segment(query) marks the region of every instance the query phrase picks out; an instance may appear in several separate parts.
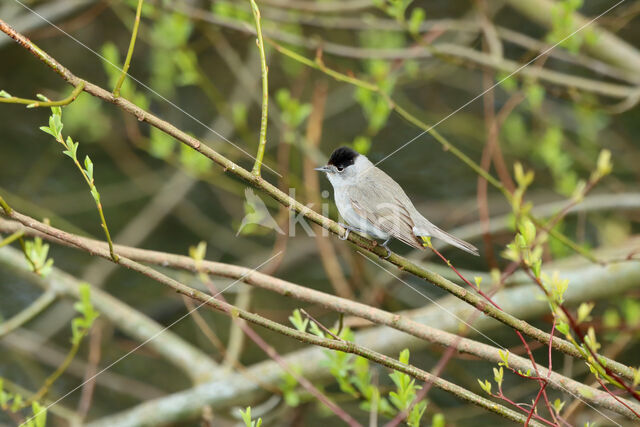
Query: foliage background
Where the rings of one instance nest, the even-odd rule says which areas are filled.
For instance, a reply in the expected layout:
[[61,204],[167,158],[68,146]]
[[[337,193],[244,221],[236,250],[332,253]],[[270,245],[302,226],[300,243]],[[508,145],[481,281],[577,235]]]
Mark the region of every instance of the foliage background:
[[[319,258],[317,243],[298,227],[296,235],[285,242],[269,229],[251,225],[235,236],[246,211],[243,182],[223,173],[216,165],[114,107],[84,93],[64,110],[65,133],[80,141],[80,150],[94,161],[106,217],[116,242],[184,255],[197,242],[207,241],[207,259],[253,267],[267,259],[274,246],[285,250],[272,274],[329,293],[336,293]],[[208,129],[212,129],[251,154],[257,149],[260,109],[260,67],[248,2],[177,2],[147,1],[129,74],[148,87],[126,80],[122,95],[197,137],[247,169],[253,164],[252,159]],[[610,149],[615,170],[588,196],[634,194],[636,199],[619,198],[620,206],[637,199],[640,157],[637,98],[599,95],[567,86],[514,76],[490,91],[491,101],[481,97],[436,126],[461,151],[479,163],[487,143],[486,101],[498,111],[517,92],[524,98],[504,120],[499,133],[500,148],[509,172],[517,161],[536,173],[526,198],[537,206],[571,197],[579,180],[588,178],[602,149]],[[371,59],[391,51],[410,56],[417,44],[411,34],[400,29],[383,31],[378,21],[401,27],[376,1],[354,10],[306,11],[298,3],[342,7],[350,3],[260,1],[266,37],[291,34],[308,44],[319,44],[325,66],[382,86],[398,104],[427,123],[435,123],[484,91],[483,75],[493,84],[507,74],[465,58],[443,55],[414,59]],[[285,57],[268,44],[270,117],[265,164],[284,175],[302,201],[315,197],[304,177],[305,159],[321,165],[334,148],[348,143],[378,161],[423,131],[393,112],[377,97]],[[1,105],[0,192],[13,208],[77,234],[103,239],[93,203],[76,170],[49,137],[37,129],[48,121],[49,109],[26,110],[16,105]],[[74,38],[36,18],[14,1],[0,4],[0,16],[81,77],[109,89],[119,73],[88,49],[119,65],[126,54],[137,1],[57,1],[26,2]],[[399,182],[428,219],[447,230],[478,222],[478,175],[425,134],[380,165]],[[36,390],[68,346],[71,303],[57,302],[22,329],[1,339],[0,375],[28,389]],[[50,245],[55,266],[102,289],[166,326],[187,313],[182,297],[141,276],[64,247]],[[420,7],[428,20],[507,29],[550,44],[566,36],[567,18],[576,9],[586,16],[595,16],[612,5],[607,1],[568,1],[555,2],[569,11],[566,17],[559,11],[550,30],[539,25],[506,2],[413,1],[405,15]],[[153,351],[144,347],[108,370],[116,376],[134,379],[142,388],[126,394],[98,383],[87,416],[91,420],[129,408],[149,398],[193,387],[187,376]],[[620,208],[614,203],[590,212],[569,215],[557,228],[585,247],[633,253],[640,224],[637,204]],[[429,303],[355,254],[349,246],[329,237],[355,299],[390,311],[411,310]],[[605,350],[614,347],[617,360],[637,367],[638,291],[633,288],[598,301],[592,319]],[[36,92],[61,100],[70,88],[41,63],[4,36],[0,41],[0,89],[31,99]],[[339,318],[331,311],[240,284],[225,293],[229,300],[285,324],[293,309],[303,307],[328,327]],[[509,227],[492,235],[488,247],[479,232],[473,240],[483,254],[477,259],[451,248],[442,251],[459,268],[483,273],[508,264],[499,254],[514,237]],[[426,420],[441,412],[451,425],[482,425],[504,422],[436,389],[430,391]],[[27,279],[0,265],[0,315],[7,320],[35,299],[41,291]],[[597,21],[599,25],[636,47],[640,44],[640,2],[627,1]],[[313,425],[336,421],[316,402],[305,395],[297,408],[284,405],[262,416],[272,424]],[[99,366],[107,366],[138,344],[103,318],[100,335],[89,340],[100,349]],[[543,65],[562,74],[637,88],[638,76],[620,79],[608,71],[625,67],[581,67],[552,56]],[[479,393],[476,378],[491,378],[490,363],[455,356],[442,375]],[[450,43],[482,52],[487,46],[479,29],[454,29],[424,31],[430,43]],[[190,318],[170,329],[220,362],[224,358]],[[327,94],[319,147],[313,147],[307,136],[309,115],[324,86]],[[318,384],[351,414],[366,422],[368,414],[328,379]],[[556,47],[566,56],[596,63],[588,51],[590,32]],[[229,318],[208,309],[200,313],[223,343],[228,343],[233,329]],[[429,370],[440,359],[444,348],[433,346],[411,353],[411,363]],[[236,358],[247,367],[268,358],[253,342],[245,339]],[[283,355],[305,345],[259,328],[259,333]],[[51,392],[55,397],[76,386],[85,374],[80,369],[62,376]],[[493,325],[490,337],[517,353],[519,343],[511,330]],[[487,201],[492,218],[511,212],[501,194],[489,187]],[[503,38],[504,56],[524,63],[536,54]],[[577,256],[552,239],[544,248],[545,262]],[[559,354],[553,361],[558,370],[590,382],[586,372]],[[515,378],[509,385],[519,401],[529,401],[536,388]],[[405,278],[431,298],[445,298],[445,293],[414,278]],[[353,47],[356,58],[328,53],[330,44]],[[372,366],[384,389],[392,386],[386,370]],[[528,320],[545,331],[550,329],[550,314]],[[238,415],[236,408],[215,412],[221,424]],[[599,419],[588,407],[575,416],[576,422]],[[82,399],[78,391],[60,403],[74,409]],[[294,44],[286,44],[310,59],[317,53]],[[172,272],[176,277],[195,284],[193,274]],[[193,17],[194,11],[216,19],[215,23]],[[264,178],[277,183],[277,177],[263,167]],[[411,251],[395,242],[392,248],[405,255]],[[86,342],[77,360],[86,360],[89,349]],[[262,197],[274,216],[279,206]],[[427,264],[446,272],[442,264],[431,258]],[[334,28],[342,20],[358,28]],[[535,354],[544,361],[545,347],[538,347]],[[231,281],[213,278],[220,289]],[[331,189],[323,177],[319,177],[322,189]],[[354,321],[352,328],[368,327]],[[63,424],[55,415],[51,423]]]

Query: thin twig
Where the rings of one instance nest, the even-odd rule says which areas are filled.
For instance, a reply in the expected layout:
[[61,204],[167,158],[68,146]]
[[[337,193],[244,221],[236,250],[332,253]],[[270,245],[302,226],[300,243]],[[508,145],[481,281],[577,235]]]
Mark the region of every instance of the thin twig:
[[56,292],[52,290],[47,290],[28,306],[12,317],[7,320],[0,323],[0,338],[21,327],[37,316],[53,303],[57,298]]
[[[401,315],[387,312],[364,304],[324,293],[254,271],[249,268],[204,260],[199,266],[191,257],[116,245],[119,254],[136,261],[195,272],[204,272],[234,279],[240,279],[250,285],[255,286],[303,301],[327,307],[337,312],[350,314],[399,330],[423,340],[449,347],[455,343],[459,352],[474,355],[483,359],[497,363],[501,362],[500,349],[488,345],[439,330]],[[48,230],[48,234],[29,228],[25,228],[25,234],[36,236],[78,249],[77,243],[83,243],[93,254],[98,250],[108,250],[106,243],[69,234],[44,224],[33,221],[39,228]],[[583,396],[587,402],[610,409],[629,417],[633,417],[632,413],[626,410],[604,392],[591,388]],[[575,395],[580,395],[585,385],[552,371],[549,381],[554,388],[568,391]],[[570,342],[553,337],[554,348],[578,358],[583,357]],[[517,355],[509,355],[509,365],[524,372],[532,368],[530,361]],[[630,375],[633,379],[633,371],[624,365],[608,357],[606,364],[624,375]],[[0,217],[0,230],[15,230],[15,227],[6,227],[16,223],[4,221]],[[540,372],[545,373],[547,369],[539,365]],[[54,237],[58,235],[65,236],[64,241]],[[547,343],[551,340],[548,334]]]
[[31,403],[42,400],[46,395],[53,384],[67,369],[75,357],[83,341],[84,335],[86,335],[86,331],[82,333],[82,338],[73,340],[72,346],[62,363],[44,382],[37,392],[24,402],[23,407],[27,407],[31,405]]
[[[527,418],[507,408],[497,404],[466,389],[440,378],[435,378],[429,373],[413,366],[404,364],[397,360],[347,341],[340,341],[322,337],[285,326],[256,314],[240,309],[197,290],[189,287],[151,268],[120,255],[118,264],[144,275],[155,281],[170,287],[177,292],[195,299],[213,308],[232,316],[236,316],[271,330],[306,343],[361,356],[379,364],[404,373],[421,381],[432,381],[436,387],[453,394],[464,400],[475,404],[487,410],[517,422],[522,422]],[[85,251],[91,251],[93,254],[112,261],[108,248],[91,245],[67,233],[59,231],[52,237],[64,240]],[[27,226],[45,233],[52,230],[37,221],[14,210],[12,216]]]
[[257,36],[257,43],[260,54],[262,85],[262,100],[261,121],[259,141],[258,149],[256,155],[256,159],[252,171],[254,175],[259,177],[261,172],[261,168],[265,150],[268,119],[268,68],[266,63],[266,59],[260,19],[260,12],[255,0],[250,0]]
[[[144,121],[160,129],[201,153],[231,172],[264,191],[276,200],[335,233],[340,234],[343,230],[337,223],[319,214],[288,196],[271,184],[247,171],[193,137],[179,130],[170,124],[143,110],[123,98],[115,98],[112,94],[97,86],[86,82],[85,91],[100,98],[115,104],[125,111],[135,115],[139,120]],[[477,296],[434,273],[424,269],[393,253],[388,261],[408,272],[433,283],[474,306],[486,314],[542,342],[547,342],[549,338],[548,334],[508,314],[494,309]],[[26,49],[48,65],[70,83],[75,86],[85,81],[77,77],[53,58],[37,47],[25,37],[8,26],[4,21],[0,20],[0,30],[6,33]],[[350,241],[381,257],[387,256],[387,251],[355,233],[349,235]],[[570,343],[553,339],[554,347],[583,358]],[[629,371],[627,366],[623,370]],[[467,156],[468,161],[474,164]],[[448,149],[452,149],[449,143]]]
[[2,247],[10,244],[16,240],[20,239],[24,235],[24,231],[22,230],[18,230],[14,232],[9,236],[0,241],[0,248]]
[[113,91],[113,95],[116,97],[120,97],[120,90],[123,83],[127,75],[134,49],[136,41],[139,26],[142,7],[144,0],[138,0],[138,2],[134,24],[129,46],[125,62],[123,66],[122,71]]
[[0,96],[0,103],[26,104],[28,109],[29,108],[48,107],[63,106],[67,105],[71,103],[77,98],[84,88],[84,84],[80,85],[75,87],[69,96],[61,100],[57,101],[47,101],[28,99],[14,97],[12,96],[8,97],[4,97]]
[[344,340],[334,333],[320,322],[318,321],[305,310],[301,308],[300,311],[302,314],[312,321],[325,332],[337,340]]

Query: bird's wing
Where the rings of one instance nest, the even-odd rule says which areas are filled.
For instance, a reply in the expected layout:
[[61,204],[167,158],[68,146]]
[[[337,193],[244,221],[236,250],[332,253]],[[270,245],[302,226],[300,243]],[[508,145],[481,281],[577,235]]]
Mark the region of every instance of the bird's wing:
[[414,224],[405,204],[400,201],[407,198],[398,184],[385,174],[384,176],[376,176],[376,180],[362,176],[358,186],[351,187],[349,192],[351,204],[355,212],[374,226],[406,244],[415,248],[424,249],[422,243],[413,233]]

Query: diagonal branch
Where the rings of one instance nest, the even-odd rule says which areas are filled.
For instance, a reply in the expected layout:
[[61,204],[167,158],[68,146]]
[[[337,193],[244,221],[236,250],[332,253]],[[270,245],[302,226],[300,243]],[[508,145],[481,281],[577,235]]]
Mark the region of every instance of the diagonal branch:
[[[458,352],[473,355],[490,362],[499,363],[503,361],[500,353],[501,349],[466,338],[429,326],[428,322],[411,320],[408,316],[392,313],[351,300],[331,295],[256,271],[240,266],[204,260],[199,263],[186,256],[116,245],[119,254],[138,262],[149,263],[196,273],[201,272],[234,279],[240,279],[250,285],[303,301],[320,305],[340,313],[353,315],[401,331],[425,341],[445,346],[455,346]],[[541,365],[536,365],[541,376],[549,375],[549,384],[554,388],[580,396],[588,403],[610,409],[628,417],[633,417],[633,413],[620,405],[608,394],[594,388],[585,389],[585,385],[549,370]],[[26,235],[38,236],[56,243],[73,247],[78,247],[67,240],[61,240],[51,236],[64,232],[39,222],[40,227],[50,232],[46,233],[23,227],[20,223],[0,219],[0,231],[8,231],[21,230]],[[533,367],[527,358],[512,354],[508,356],[510,366],[525,372]],[[106,243],[100,241],[73,235],[73,239],[81,242],[88,247],[106,249]],[[624,367],[624,365],[609,359],[613,366]],[[640,405],[626,401],[636,410],[640,409]],[[0,250],[0,263],[4,253]]]
[[[73,86],[85,83],[85,91],[99,98],[112,103],[143,121],[159,129],[207,157],[231,173],[241,178],[255,187],[261,190],[280,203],[337,235],[342,235],[347,231],[334,221],[318,213],[294,199],[264,179],[241,167],[197,139],[182,131],[171,124],[148,112],[122,97],[117,98],[102,88],[78,77],[52,57],[39,48],[23,35],[16,31],[0,19],[0,30],[10,36],[19,44],[49,66]],[[437,286],[474,307],[485,314],[522,333],[546,345],[551,338],[549,334],[508,313],[500,310],[486,303],[483,298],[431,271],[427,270],[392,252],[387,261],[401,269]],[[387,251],[376,243],[355,233],[350,233],[347,240],[381,258],[387,257]],[[552,342],[555,349],[578,358],[585,357],[567,341],[553,337]],[[630,368],[614,361],[610,361],[610,367],[626,378],[633,379],[633,373]],[[455,148],[440,136],[448,149],[453,151]],[[10,212],[10,207],[7,215],[15,219],[22,216]],[[485,173],[477,164],[478,173]],[[465,154],[458,153],[474,164]],[[498,188],[502,188],[501,183],[497,182]],[[0,197],[0,206],[4,201]]]
[[[322,337],[285,326],[254,313],[244,310],[212,297],[203,292],[196,290],[153,269],[121,255],[117,264],[137,272],[153,280],[169,287],[181,294],[197,300],[230,316],[238,317],[294,339],[310,344],[360,356],[387,367],[404,373],[423,382],[428,381],[433,383],[437,387],[456,396],[461,399],[479,406],[490,412],[497,414],[510,420],[522,423],[527,420],[525,416],[476,394],[462,387],[438,377],[411,365],[404,364],[397,360],[380,353],[347,341],[339,341]],[[65,241],[81,249],[108,260],[112,260],[108,249],[98,246],[94,246],[68,233],[54,230],[28,216],[19,213],[14,210],[10,216],[26,226]],[[530,425],[542,425],[531,421]]]

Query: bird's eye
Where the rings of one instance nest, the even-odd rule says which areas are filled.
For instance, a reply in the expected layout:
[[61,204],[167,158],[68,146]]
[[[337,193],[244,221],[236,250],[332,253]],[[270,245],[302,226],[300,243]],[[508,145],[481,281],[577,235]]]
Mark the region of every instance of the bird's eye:
[[337,169],[340,173],[341,172],[344,170],[344,167],[342,166],[338,166]]

